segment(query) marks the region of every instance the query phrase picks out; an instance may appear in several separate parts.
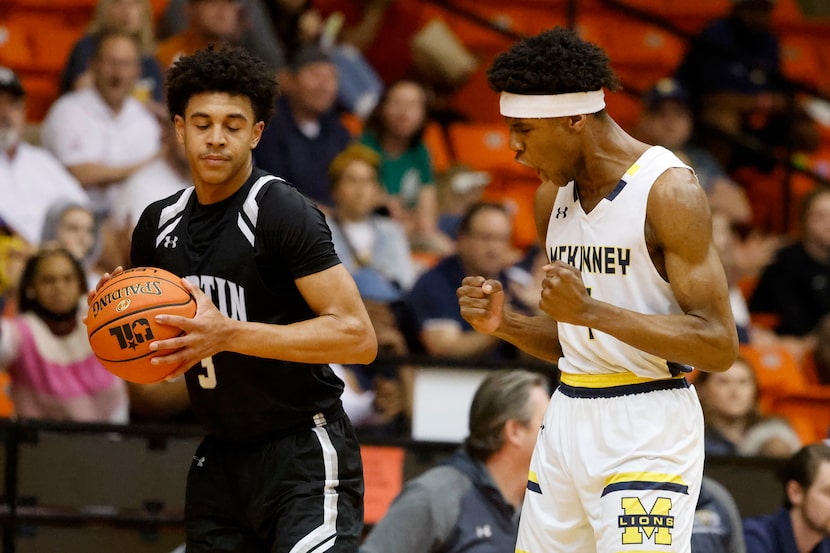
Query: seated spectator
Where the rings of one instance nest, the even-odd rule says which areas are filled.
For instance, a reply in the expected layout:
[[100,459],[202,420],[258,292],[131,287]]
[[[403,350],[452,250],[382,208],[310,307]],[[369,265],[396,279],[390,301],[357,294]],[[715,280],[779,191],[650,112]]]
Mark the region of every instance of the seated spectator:
[[830,315],[827,315],[822,318],[817,326],[815,333],[815,345],[808,353],[804,361],[804,372],[808,382],[813,385],[824,386],[830,386]]
[[660,79],[643,98],[643,110],[635,134],[640,139],[648,143],[663,146],[671,150],[693,168],[701,185],[706,192],[713,209],[726,214],[733,223],[750,224],[752,216],[751,208],[744,190],[727,175],[717,160],[706,150],[690,143],[694,128],[694,120],[687,91],[675,80],[670,78]]
[[43,248],[27,261],[20,283],[18,317],[0,319],[0,364],[6,365],[11,376],[11,394],[18,417],[93,422],[127,422],[128,404],[125,383],[104,368],[91,350],[82,318],[86,310],[82,303],[87,291],[83,269],[75,258],[64,248]]
[[107,216],[123,181],[151,161],[157,155],[160,145],[160,129],[156,119],[131,93],[139,74],[140,45],[134,35],[119,31],[105,33],[99,36],[90,66],[94,81],[93,87],[65,94],[52,105],[42,125],[42,142],[78,180],[91,197],[96,216]]
[[360,553],[483,553],[499,551],[513,551],[517,537],[519,513],[527,485],[527,477],[531,455],[550,399],[545,377],[522,370],[492,372],[479,386],[472,401],[469,418],[469,434],[460,450],[447,460],[407,483],[386,514],[372,529],[359,549]]
[[426,89],[414,81],[399,81],[387,89],[367,121],[360,141],[381,154],[380,178],[386,193],[384,205],[392,216],[404,225],[414,249],[449,253],[453,248],[452,241],[438,229],[438,196],[430,156],[423,140],[423,134],[428,121]]
[[506,282],[507,278],[503,272],[517,260],[511,245],[512,222],[505,208],[501,204],[477,203],[469,209],[460,223],[458,231],[458,253],[443,259],[433,268],[421,275],[405,300],[412,330],[416,338],[427,354],[438,357],[459,358],[485,358],[498,359],[515,358],[517,352],[513,346],[495,337],[476,332],[461,316],[458,306],[456,291],[465,275],[478,275]]
[[219,47],[226,43],[232,43],[240,46],[261,59],[277,72],[283,68],[287,57],[280,43],[269,28],[268,15],[262,0],[168,0],[160,21],[157,36],[163,41],[158,52],[158,59],[167,69],[180,56],[193,54],[197,50],[206,48],[210,42]]
[[103,271],[99,270],[98,261],[103,245],[102,227],[97,222],[93,213],[88,207],[73,202],[59,201],[50,206],[42,229],[42,245],[57,245],[69,251],[81,264],[85,271],[86,277],[85,285],[89,290],[96,285]]
[[63,199],[88,204],[89,199],[75,178],[45,149],[27,144],[22,138],[26,120],[25,91],[17,75],[8,68],[0,67],[0,199],[0,218],[10,230],[34,246],[41,242],[41,232],[48,207],[54,202]]
[[164,98],[164,75],[155,57],[154,31],[152,17],[152,7],[149,0],[98,0],[92,21],[86,34],[78,40],[71,51],[61,76],[60,89],[62,94],[70,91],[93,86],[93,76],[89,68],[89,63],[94,53],[99,34],[109,31],[121,31],[135,35],[139,42],[141,54],[141,73],[133,91],[134,96],[144,102],[151,100],[160,103]]
[[825,442],[807,445],[791,456],[783,468],[782,477],[786,504],[776,513],[744,519],[744,534],[748,553],[830,553],[830,468],[830,445]]
[[691,553],[746,553],[742,524],[740,513],[734,499],[727,489],[716,481],[704,475],[696,508],[691,540]]
[[452,166],[437,179],[437,186],[439,201],[439,217],[438,224],[439,230],[453,240],[457,239],[458,226],[464,214],[471,205],[482,201],[484,188],[491,182],[491,175],[484,171],[474,171],[470,168],[460,163]]
[[774,259],[763,271],[749,301],[750,311],[757,321],[765,323],[780,336],[788,337],[797,359],[801,359],[806,351],[813,347],[814,339],[812,335],[822,317],[830,313],[830,189],[819,188],[804,197],[800,214],[801,239],[780,249]]
[[[220,49],[223,44],[233,43],[241,37],[240,18],[241,2],[234,0],[186,0],[183,10],[185,14],[186,27],[159,43],[156,52],[156,57],[163,70],[169,69],[180,57],[189,56],[200,50],[207,49],[211,43]],[[178,6],[181,10],[181,5],[177,2],[169,7]]]
[[255,162],[258,167],[293,184],[305,195],[317,203],[320,208],[328,209],[333,205],[327,171],[331,161],[353,140],[334,109],[338,85],[337,70],[330,56],[319,47],[311,46],[301,50],[291,62],[289,69],[283,76],[281,87],[283,94],[277,101],[277,114],[268,124],[254,153]]
[[787,457],[796,451],[801,445],[799,437],[787,421],[776,417],[765,417],[760,414],[758,406],[758,387],[753,369],[745,358],[739,357],[728,371],[721,373],[700,372],[695,379],[695,385],[703,408],[705,425],[705,449],[707,455],[733,455],[779,457]]

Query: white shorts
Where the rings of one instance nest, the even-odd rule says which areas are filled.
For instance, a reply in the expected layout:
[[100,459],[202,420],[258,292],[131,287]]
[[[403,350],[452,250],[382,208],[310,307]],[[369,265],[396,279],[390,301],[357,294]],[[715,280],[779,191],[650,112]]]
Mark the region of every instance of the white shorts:
[[700,489],[704,462],[703,415],[695,390],[684,381],[675,379],[611,388],[583,388],[561,384],[553,394],[531,461],[528,486],[521,515],[516,553],[689,553],[694,514]]

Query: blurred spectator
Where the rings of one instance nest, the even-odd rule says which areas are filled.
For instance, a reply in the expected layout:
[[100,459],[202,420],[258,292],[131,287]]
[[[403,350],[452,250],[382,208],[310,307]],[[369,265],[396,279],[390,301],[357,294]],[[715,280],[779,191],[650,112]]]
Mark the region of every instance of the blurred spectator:
[[[780,45],[771,25],[776,0],[733,0],[729,13],[714,21],[698,35],[678,68],[675,76],[690,93],[698,121],[732,137],[744,133],[759,141],[759,145],[788,146],[792,139],[790,124],[795,101],[780,71]],[[707,147],[717,156],[729,172],[742,166],[769,167],[769,159],[748,149],[733,149],[732,142],[714,133],[707,142]]]
[[197,51],[206,49],[212,44],[219,48],[226,43],[231,43],[239,39],[241,35],[240,16],[241,2],[234,0],[186,0],[183,6],[180,2],[172,3],[168,6],[168,11],[178,8],[182,12],[174,12],[178,15],[184,14],[185,26],[175,33],[159,43],[156,52],[156,58],[164,70],[169,69],[180,57],[192,55]]
[[771,330],[753,323],[744,293],[740,286],[743,279],[755,277],[755,267],[765,266],[772,257],[780,240],[775,237],[764,237],[753,234],[742,240],[731,222],[729,216],[717,210],[712,211],[712,239],[724,268],[728,285],[731,305],[740,343],[745,344],[749,343],[757,345],[777,342],[778,338]]
[[805,376],[810,384],[822,386],[830,386],[830,315],[826,315],[819,322],[815,331],[815,346],[810,350],[803,363]]
[[525,492],[530,458],[550,399],[545,377],[521,369],[491,373],[480,385],[472,401],[469,418],[469,433],[462,448],[448,459],[407,483],[386,514],[373,528],[360,548],[360,553],[480,553],[513,551],[517,537],[519,513]]
[[161,146],[160,155],[149,164],[143,167],[127,178],[114,203],[111,218],[116,228],[125,227],[131,232],[144,208],[154,201],[164,198],[192,184],[189,167],[184,147],[176,138],[175,129],[169,118],[160,116],[157,118],[161,129]]
[[169,0],[159,23],[158,36],[166,45],[163,54],[157,57],[163,64],[168,59],[170,66],[181,55],[189,55],[211,43],[218,47],[227,42],[238,44],[261,59],[277,72],[283,68],[287,58],[280,43],[274,35],[268,22],[268,14],[263,3],[268,0]]
[[42,230],[42,245],[56,244],[70,252],[81,264],[85,271],[86,279],[85,285],[89,290],[96,285],[103,271],[99,270],[97,263],[103,247],[103,232],[92,211],[86,206],[68,201],[58,201],[49,206]]
[[785,497],[785,506],[773,514],[744,519],[744,533],[748,553],[830,553],[830,487],[830,445],[825,442],[807,445],[792,456],[783,468],[782,475]]
[[[361,438],[404,438],[408,436],[411,413],[411,383],[405,378],[400,378],[399,374],[377,373],[371,368],[364,366],[331,364],[332,370],[345,384],[341,399],[344,409]],[[401,375],[408,375],[411,371],[407,368]]]
[[94,81],[94,87],[64,94],[52,105],[43,123],[42,130],[43,143],[68,169],[88,192],[97,217],[108,213],[122,181],[147,164],[157,155],[160,145],[160,128],[155,118],[131,93],[139,74],[140,45],[134,35],[118,31],[102,33],[99,37],[90,66]]
[[428,122],[427,103],[427,91],[415,81],[399,81],[388,88],[367,121],[360,140],[381,154],[380,178],[387,194],[384,204],[394,218],[402,222],[406,228],[413,249],[433,251],[445,254],[452,251],[452,241],[438,229],[438,197],[429,153],[423,141],[423,134]]
[[493,336],[478,333],[462,318],[458,308],[456,291],[465,275],[475,275],[507,281],[504,271],[517,260],[511,245],[512,233],[512,222],[505,208],[501,204],[477,203],[469,209],[460,223],[458,233],[458,253],[443,259],[432,269],[421,275],[405,299],[412,332],[428,355],[439,357],[504,359],[516,357],[516,349],[511,345]]
[[[362,295],[394,301],[401,299],[403,292],[409,290],[414,283],[416,275],[405,233],[399,223],[387,217],[375,214],[374,210],[381,195],[381,188],[378,180],[379,156],[375,151],[363,145],[355,143],[349,146],[334,158],[329,167],[329,172],[334,208],[328,220],[334,245],[343,264],[356,279]],[[376,272],[376,278],[368,277],[361,279],[359,273]]]
[[151,100],[161,103],[164,98],[164,75],[155,57],[154,31],[152,17],[152,7],[149,0],[98,0],[93,18],[87,32],[74,46],[69,56],[61,76],[60,89],[62,93],[93,86],[93,76],[89,68],[89,63],[94,54],[99,35],[108,31],[120,31],[135,35],[140,45],[141,59],[141,73],[133,91],[134,96],[144,102]]
[[23,141],[22,137],[26,119],[25,92],[18,77],[8,68],[0,67],[0,198],[0,217],[9,229],[19,235],[32,245],[39,245],[46,211],[51,203],[63,198],[85,204],[89,199],[79,184],[47,150],[33,146]]
[[439,176],[436,183],[439,201],[439,217],[438,224],[439,230],[453,240],[457,239],[458,226],[464,214],[470,206],[481,201],[484,189],[491,180],[490,173],[483,171],[474,171],[469,167],[462,164],[457,164],[452,166]]
[[283,95],[277,100],[277,114],[266,127],[258,146],[254,151],[254,158],[258,167],[295,185],[301,192],[324,208],[332,207],[327,169],[335,156],[349,144],[351,137],[333,108],[338,88],[337,70],[330,56],[317,46],[308,46],[300,51],[291,62],[290,70],[284,74],[281,84]]
[[125,383],[106,370],[99,362],[90,348],[82,316],[86,312],[81,300],[87,297],[83,269],[75,258],[63,248],[43,248],[28,260],[21,278],[19,296],[19,316],[0,320],[0,363],[7,365],[12,379],[11,394],[18,417],[96,422],[127,422],[128,404]]
[[760,414],[758,404],[758,387],[753,369],[746,359],[739,357],[728,371],[720,373],[699,372],[694,382],[703,408],[705,425],[705,450],[707,455],[732,455],[786,457],[795,452],[801,445],[800,439],[787,421],[776,417],[765,417]]
[[19,236],[0,233],[0,314],[9,315],[17,314],[17,299],[20,279],[26,262],[33,251],[33,247]]
[[811,348],[814,340],[811,336],[821,318],[830,313],[830,189],[818,188],[804,197],[800,213],[801,237],[798,242],[781,248],[772,262],[765,268],[760,277],[749,302],[750,311],[756,320],[770,327],[780,336],[792,337],[793,347],[799,350],[795,352],[800,360],[805,351]]
[[743,189],[725,173],[718,161],[706,150],[690,143],[694,128],[694,120],[687,91],[675,80],[668,77],[658,81],[655,85],[643,98],[643,110],[635,134],[645,142],[666,147],[672,151],[693,168],[701,185],[706,192],[713,209],[728,215],[732,222],[746,224],[750,223],[752,216],[750,205]]
[[700,493],[696,507],[691,542],[691,553],[746,553],[741,516],[734,499],[727,489],[711,478],[704,476],[702,480]]

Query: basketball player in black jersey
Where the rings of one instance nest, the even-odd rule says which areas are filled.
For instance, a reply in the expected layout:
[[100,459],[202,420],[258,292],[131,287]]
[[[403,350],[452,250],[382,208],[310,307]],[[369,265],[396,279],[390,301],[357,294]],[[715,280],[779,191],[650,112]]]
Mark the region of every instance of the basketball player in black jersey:
[[371,363],[377,352],[376,336],[353,281],[336,256],[323,214],[288,183],[253,167],[252,154],[274,109],[277,85],[266,65],[239,49],[208,50],[180,59],[167,74],[167,101],[179,141],[185,146],[195,186],[148,206],[134,230],[131,254],[132,266],[159,266],[182,276],[198,301],[196,317],[158,316],[159,322],[181,328],[185,335],[153,344],[160,354],[151,362],[175,366],[175,375],[184,373],[193,410],[209,432],[195,454],[188,476],[185,511],[188,553],[212,553],[357,551],[363,524],[363,479],[358,444],[339,400],[344,386],[326,363]]

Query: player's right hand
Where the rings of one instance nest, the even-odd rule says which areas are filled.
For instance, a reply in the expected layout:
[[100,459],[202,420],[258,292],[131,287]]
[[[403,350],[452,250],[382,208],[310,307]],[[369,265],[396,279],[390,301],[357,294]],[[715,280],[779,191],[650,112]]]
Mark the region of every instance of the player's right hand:
[[461,316],[475,329],[480,333],[491,334],[497,330],[501,323],[503,314],[505,299],[503,284],[497,280],[487,280],[480,276],[468,276],[463,279],[461,285],[457,290]]
[[118,266],[110,273],[104,273],[94,288],[89,291],[87,297],[87,302],[90,306],[94,297],[97,293],[105,284],[108,281],[119,274],[124,270],[122,266]]

